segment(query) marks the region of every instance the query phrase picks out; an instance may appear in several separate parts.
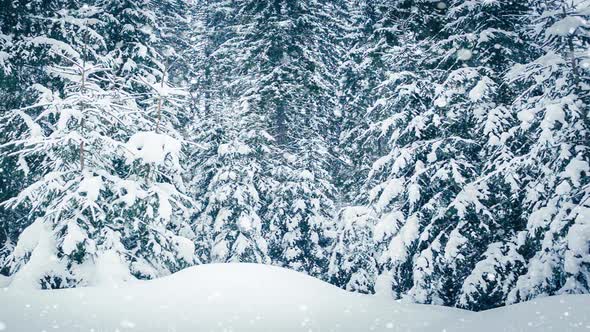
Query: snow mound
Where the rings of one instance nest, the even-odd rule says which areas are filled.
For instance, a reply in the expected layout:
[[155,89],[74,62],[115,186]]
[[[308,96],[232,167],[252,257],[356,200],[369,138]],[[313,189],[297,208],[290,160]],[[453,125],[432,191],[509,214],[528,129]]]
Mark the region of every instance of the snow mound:
[[6,331],[146,331],[365,331],[535,331],[546,330],[563,331],[586,330],[590,323],[588,308],[590,296],[555,297],[482,313],[475,313],[449,308],[399,303],[383,297],[349,293],[311,277],[292,271],[264,265],[246,264],[212,264],[190,268],[168,277],[152,281],[129,282],[123,287],[97,287],[46,291],[34,290],[20,291],[12,288],[0,290],[0,322]]

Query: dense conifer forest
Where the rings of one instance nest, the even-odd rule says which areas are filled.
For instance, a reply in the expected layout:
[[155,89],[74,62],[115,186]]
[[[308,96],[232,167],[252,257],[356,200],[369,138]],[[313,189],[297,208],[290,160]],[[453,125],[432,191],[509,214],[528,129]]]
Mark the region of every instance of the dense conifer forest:
[[590,293],[590,0],[113,0],[1,0],[0,15],[0,271],[15,287],[51,289],[98,285],[104,280],[155,279],[194,265],[222,262],[265,263],[303,272],[352,292],[371,293],[384,286],[394,299],[457,307],[478,311],[549,295]]

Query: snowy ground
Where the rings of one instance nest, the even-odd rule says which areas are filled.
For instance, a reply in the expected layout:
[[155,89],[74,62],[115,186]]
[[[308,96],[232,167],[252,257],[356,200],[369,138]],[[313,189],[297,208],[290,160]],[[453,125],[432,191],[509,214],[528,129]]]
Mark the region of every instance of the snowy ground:
[[120,287],[85,288],[50,291],[24,291],[8,288],[0,289],[0,330],[21,332],[60,331],[168,331],[172,332],[233,331],[445,331],[590,331],[590,296],[554,297],[481,313],[474,313],[450,308],[422,305],[399,304],[384,297],[353,294],[299,273],[269,266],[245,264],[215,264],[194,267],[163,279],[130,283]]

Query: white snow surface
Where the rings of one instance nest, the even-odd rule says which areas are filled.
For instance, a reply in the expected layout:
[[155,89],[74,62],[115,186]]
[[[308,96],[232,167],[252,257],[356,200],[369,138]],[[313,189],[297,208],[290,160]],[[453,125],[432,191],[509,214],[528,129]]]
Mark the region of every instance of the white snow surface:
[[588,22],[582,17],[574,16],[568,16],[556,22],[550,27],[546,31],[546,37],[553,36],[566,36],[575,32],[578,28],[585,27],[589,26]]
[[8,287],[9,284],[11,279],[10,277],[7,277],[3,275],[0,275],[0,288]]
[[169,154],[175,161],[181,149],[181,143],[171,136],[154,132],[138,132],[131,136],[127,144],[127,148],[132,154],[129,159],[142,159],[147,163],[163,164]]
[[246,264],[211,264],[189,268],[171,276],[151,281],[131,282],[119,287],[97,287],[47,291],[37,290],[0,289],[0,324],[4,331],[32,332],[37,331],[169,331],[183,332],[206,331],[445,331],[586,331],[590,328],[590,295],[552,297],[480,313],[476,313],[450,308],[396,302],[387,297],[349,293],[311,277],[292,271],[266,265]]

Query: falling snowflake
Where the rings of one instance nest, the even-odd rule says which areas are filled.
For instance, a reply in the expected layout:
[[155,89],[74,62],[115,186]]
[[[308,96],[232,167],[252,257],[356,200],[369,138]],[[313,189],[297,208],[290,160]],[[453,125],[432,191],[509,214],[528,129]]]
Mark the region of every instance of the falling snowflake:
[[457,51],[457,58],[462,61],[467,61],[471,59],[473,54],[471,50],[465,49],[461,49]]

